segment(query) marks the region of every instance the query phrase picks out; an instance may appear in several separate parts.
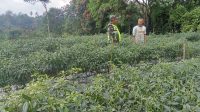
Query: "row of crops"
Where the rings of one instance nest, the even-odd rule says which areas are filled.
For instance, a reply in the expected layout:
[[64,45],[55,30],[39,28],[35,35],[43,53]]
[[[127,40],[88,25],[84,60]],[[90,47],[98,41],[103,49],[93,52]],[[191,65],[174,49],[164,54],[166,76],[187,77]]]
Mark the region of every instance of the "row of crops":
[[[24,88],[14,92],[9,90],[6,94],[0,101],[0,112],[106,112],[104,111],[113,112],[174,112],[178,111],[187,112],[196,112],[200,111],[200,63],[200,35],[197,33],[188,33],[186,34],[179,34],[157,35],[149,36],[148,44],[144,46],[133,44],[131,40],[128,36],[124,36],[123,42],[119,45],[115,46],[108,44],[105,35],[58,38],[35,38],[31,39],[5,40],[0,41],[0,86],[16,84],[27,84]],[[73,77],[79,72],[95,72],[98,74],[89,78],[90,82],[84,84],[73,80],[69,80],[68,77]],[[108,69],[107,73],[100,71]],[[187,59],[182,60],[183,57]]]
[[200,59],[196,58],[185,61],[177,62],[160,63],[156,65],[152,65],[142,64],[137,67],[132,67],[128,65],[122,65],[121,67],[117,67],[113,65],[111,72],[108,74],[100,74],[94,77],[92,83],[86,84],[79,84],[76,82],[69,81],[64,78],[66,77],[54,78],[40,77],[34,81],[30,82],[25,88],[14,93],[10,93],[10,95],[6,97],[4,101],[0,103],[0,109],[4,112],[73,112],[179,112],[200,112],[200,63]]
[[199,56],[200,52],[200,45],[198,39],[200,35],[195,33],[196,34],[172,34],[160,36],[150,36],[149,40],[147,45],[143,46],[133,44],[131,40],[128,36],[124,36],[123,42],[119,45],[115,46],[107,43],[106,35],[88,36],[77,37],[55,38],[36,38],[30,39],[8,40],[4,40],[0,42],[0,85],[3,86],[10,84],[24,84],[32,80],[31,75],[35,73],[47,74],[51,76],[55,76],[61,71],[65,71],[69,70],[73,68],[80,68],[82,72],[91,71],[99,71],[108,67],[109,63],[107,62],[111,62],[115,65],[130,64],[128,65],[134,66],[141,62],[150,63],[157,64],[155,63],[163,62],[176,61],[181,59],[183,55],[183,43],[186,38],[189,40],[186,45],[186,58],[190,58]]

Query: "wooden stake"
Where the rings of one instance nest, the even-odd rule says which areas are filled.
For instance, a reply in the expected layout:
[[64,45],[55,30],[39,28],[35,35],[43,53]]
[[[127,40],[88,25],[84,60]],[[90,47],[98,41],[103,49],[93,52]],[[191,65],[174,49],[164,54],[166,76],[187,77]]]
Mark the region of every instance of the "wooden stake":
[[183,60],[187,59],[186,58],[186,39],[183,44]]

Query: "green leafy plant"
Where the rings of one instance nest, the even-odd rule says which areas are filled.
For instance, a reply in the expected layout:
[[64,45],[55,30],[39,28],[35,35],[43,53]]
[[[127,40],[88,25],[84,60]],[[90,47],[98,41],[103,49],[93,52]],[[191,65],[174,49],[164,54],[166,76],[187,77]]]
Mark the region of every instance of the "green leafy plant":
[[[148,44],[144,46],[135,45],[130,39],[125,37],[122,43],[113,47],[107,43],[106,35],[85,36],[81,37],[75,36],[63,38],[43,38],[38,41],[38,38],[26,39],[18,39],[14,41],[10,40],[4,40],[0,42],[0,59],[0,85],[2,86],[6,85],[19,84],[25,84],[32,80],[31,74],[36,73],[46,74],[49,76],[59,76],[60,71],[69,71],[73,68],[80,68],[81,72],[85,72],[92,71],[100,72],[105,69],[109,69],[109,63],[107,62],[112,62],[115,66],[120,66],[123,64],[128,64],[132,66],[136,65],[142,61],[145,63],[155,63],[169,61],[176,61],[178,57],[182,57],[183,51],[183,40],[193,34],[186,33],[184,34],[165,35],[153,36],[149,36]],[[188,58],[196,57],[200,55],[199,42],[188,42],[187,52]]]
[[196,58],[181,62],[163,63],[158,64],[154,65],[143,64],[137,67],[131,67],[128,65],[122,65],[121,67],[113,66],[112,71],[108,74],[100,74],[93,78],[91,83],[85,84],[85,85],[70,81],[65,79],[65,77],[55,78],[44,78],[40,80],[33,81],[27,84],[25,88],[16,92],[12,93],[6,97],[6,101],[0,103],[0,107],[2,111],[9,112],[18,112],[25,111],[32,112],[53,111],[57,112],[70,111],[89,112],[118,111],[124,111],[128,112],[137,111],[199,111],[199,81],[200,67],[199,63],[200,59]]
[[193,33],[191,34],[187,37],[185,38],[189,41],[196,42],[200,40],[200,34],[198,33]]

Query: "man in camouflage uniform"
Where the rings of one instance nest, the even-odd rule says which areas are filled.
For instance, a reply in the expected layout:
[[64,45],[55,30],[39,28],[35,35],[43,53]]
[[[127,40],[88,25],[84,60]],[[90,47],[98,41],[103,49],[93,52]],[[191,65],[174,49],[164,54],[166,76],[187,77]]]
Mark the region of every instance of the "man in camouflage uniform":
[[109,22],[107,31],[108,35],[108,41],[114,43],[119,43],[121,40],[121,35],[119,30],[117,26],[116,26],[118,23],[118,19],[115,15],[111,15],[110,18],[110,24]]

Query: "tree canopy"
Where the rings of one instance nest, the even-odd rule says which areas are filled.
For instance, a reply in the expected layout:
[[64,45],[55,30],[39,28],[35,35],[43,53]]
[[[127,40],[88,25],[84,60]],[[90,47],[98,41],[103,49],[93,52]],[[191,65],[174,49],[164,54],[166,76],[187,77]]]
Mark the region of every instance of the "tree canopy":
[[[27,29],[31,28],[38,29],[41,31],[62,35],[66,33],[70,34],[89,35],[99,33],[105,33],[107,25],[109,22],[109,16],[114,14],[114,15],[118,16],[120,21],[118,26],[121,32],[131,34],[132,27],[137,24],[137,19],[141,17],[145,19],[145,24],[148,30],[148,33],[163,34],[171,32],[178,32],[199,31],[200,27],[199,23],[200,19],[199,15],[200,11],[199,9],[200,1],[198,0],[100,0],[73,0],[68,4],[60,9],[54,8],[48,9],[46,5],[52,1],[49,0],[23,0],[33,4],[37,2],[41,2],[46,10],[46,12],[40,18],[28,17],[28,15],[22,14],[16,15],[9,11],[5,14],[1,15],[0,22],[1,23],[0,27],[1,31],[5,32],[5,28],[8,31],[11,26],[16,26],[11,28]],[[31,11],[29,15],[34,15]]]

